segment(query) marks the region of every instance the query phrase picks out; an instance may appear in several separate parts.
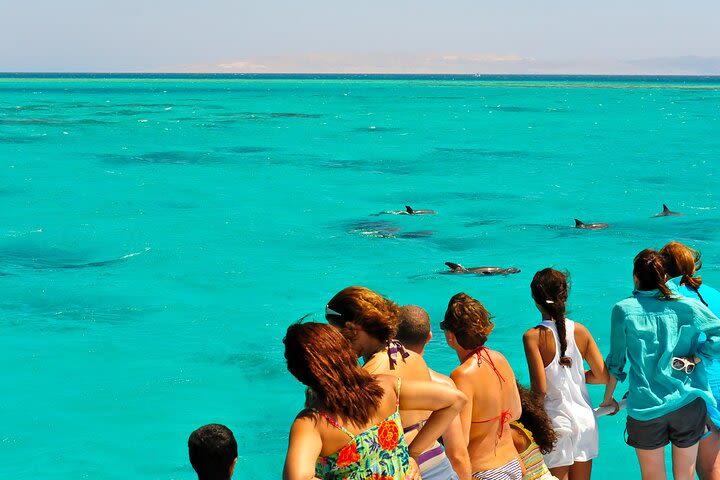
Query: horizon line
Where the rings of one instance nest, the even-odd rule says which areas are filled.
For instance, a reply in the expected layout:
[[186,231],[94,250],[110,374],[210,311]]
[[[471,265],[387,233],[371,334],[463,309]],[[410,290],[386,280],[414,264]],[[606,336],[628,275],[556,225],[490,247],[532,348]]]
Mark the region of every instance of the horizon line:
[[241,76],[262,77],[285,76],[318,76],[322,77],[339,76],[352,77],[375,76],[415,77],[420,76],[431,77],[435,76],[440,77],[456,76],[477,78],[486,77],[565,77],[569,76],[576,77],[649,77],[720,78],[720,74],[711,74],[657,73],[546,73],[473,73],[461,72],[455,73],[395,72],[302,72],[223,72],[203,71],[193,72],[164,72],[140,70],[136,71],[128,71],[0,71],[0,76],[37,75],[142,75],[167,76],[196,76],[200,75],[215,76]]

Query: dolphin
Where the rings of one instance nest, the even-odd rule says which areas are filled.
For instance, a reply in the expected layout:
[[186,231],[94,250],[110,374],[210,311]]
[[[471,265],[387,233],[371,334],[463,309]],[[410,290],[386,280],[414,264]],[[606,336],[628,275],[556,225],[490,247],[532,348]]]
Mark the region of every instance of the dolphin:
[[504,268],[491,266],[487,266],[466,268],[459,264],[451,262],[444,262],[451,270],[441,273],[448,274],[473,274],[485,276],[498,275],[504,275],[520,273],[520,270],[516,268]]
[[409,215],[414,215],[431,214],[435,214],[438,213],[432,210],[416,210],[411,207],[412,206],[406,205],[405,208],[406,209],[405,213]]
[[399,215],[428,215],[437,214],[437,212],[432,210],[424,210],[426,209],[418,210],[414,209],[410,206],[406,204],[405,210],[393,211],[384,211],[377,214],[372,214],[375,216],[384,214]]
[[573,228],[596,230],[608,228],[610,225],[607,223],[585,223],[578,219],[574,219],[575,221],[575,227]]
[[653,215],[653,217],[675,216],[680,216],[684,214],[678,212],[672,211],[668,208],[666,204],[663,204],[663,211],[657,214]]

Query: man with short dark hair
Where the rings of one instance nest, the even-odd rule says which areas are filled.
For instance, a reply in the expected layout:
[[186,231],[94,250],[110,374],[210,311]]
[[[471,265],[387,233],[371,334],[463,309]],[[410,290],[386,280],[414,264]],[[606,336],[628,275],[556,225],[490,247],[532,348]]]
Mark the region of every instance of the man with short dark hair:
[[199,428],[190,435],[188,443],[190,461],[198,476],[198,480],[228,480],[232,477],[238,454],[237,444],[232,431],[223,425],[217,424],[209,424]]
[[[430,318],[426,310],[418,306],[412,305],[401,306],[400,312],[397,339],[408,349],[422,356],[426,346],[432,338],[430,323]],[[457,477],[462,480],[470,478],[471,472],[471,465],[459,416],[457,416],[442,437],[447,457]],[[429,369],[432,381],[438,382],[455,388],[455,384],[451,378]],[[436,478],[449,478],[446,472],[422,472],[422,466],[421,471],[424,479],[434,480]]]

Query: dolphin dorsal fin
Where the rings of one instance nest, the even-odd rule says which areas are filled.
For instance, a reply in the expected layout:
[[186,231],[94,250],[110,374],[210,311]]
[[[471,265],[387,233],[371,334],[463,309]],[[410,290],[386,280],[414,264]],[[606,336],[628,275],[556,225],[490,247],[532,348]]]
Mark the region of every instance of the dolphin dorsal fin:
[[573,219],[575,220],[575,224],[576,228],[581,227],[585,225],[582,221],[578,219]]
[[467,269],[461,265],[456,263],[450,262],[445,262],[445,266],[446,265],[452,270],[457,270],[464,271]]
[[405,206],[406,212],[409,214],[411,214],[415,211],[408,205]]
[[666,204],[663,204],[663,212],[668,212],[670,211]]

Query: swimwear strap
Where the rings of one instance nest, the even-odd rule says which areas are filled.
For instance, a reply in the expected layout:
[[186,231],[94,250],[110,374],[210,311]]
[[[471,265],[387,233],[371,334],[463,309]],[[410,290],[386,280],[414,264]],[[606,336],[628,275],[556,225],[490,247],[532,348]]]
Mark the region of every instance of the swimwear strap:
[[501,382],[504,382],[505,380],[495,365],[488,351],[488,347],[480,346],[472,353],[477,354],[478,362],[479,367],[483,362],[483,353],[485,353],[485,357],[487,361],[490,365]]
[[487,423],[499,419],[501,423],[501,427],[498,436],[499,439],[504,432],[505,424],[509,422],[511,415],[509,407],[508,409],[504,411],[499,415],[490,419],[481,421],[473,421],[470,423]]
[[394,339],[388,341],[386,345],[387,347],[390,366],[391,369],[394,369],[398,362],[397,357],[399,353],[404,363],[406,358],[410,356],[400,341]]
[[422,421],[417,423],[416,423],[407,427],[404,427],[403,431],[406,434],[413,431],[418,430],[422,428],[426,422],[427,421]]
[[445,452],[442,446],[438,445],[438,446],[427,451],[419,455],[416,460],[419,466],[431,459],[439,456]]

